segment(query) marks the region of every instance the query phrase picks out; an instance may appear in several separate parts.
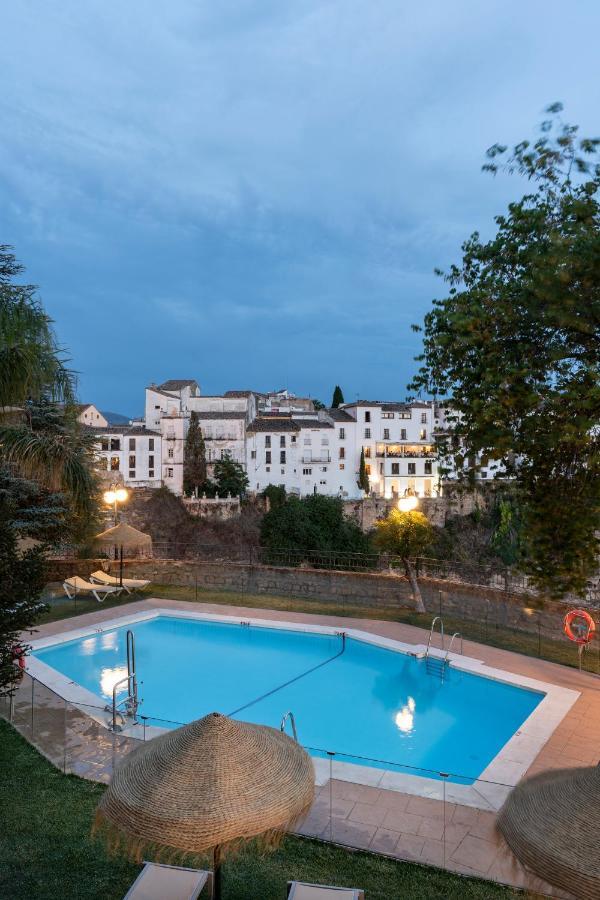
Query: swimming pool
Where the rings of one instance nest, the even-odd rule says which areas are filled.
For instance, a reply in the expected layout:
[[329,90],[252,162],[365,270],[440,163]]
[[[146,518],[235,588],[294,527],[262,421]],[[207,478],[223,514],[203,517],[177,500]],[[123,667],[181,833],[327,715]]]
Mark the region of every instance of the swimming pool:
[[216,711],[248,721],[278,727],[286,711],[293,710],[300,742],[317,757],[332,751],[349,763],[440,779],[440,773],[447,773],[451,782],[472,785],[544,700],[546,693],[477,674],[454,665],[446,668],[444,679],[427,671],[426,660],[391,647],[395,643],[350,630],[345,640],[331,629],[320,629],[318,633],[262,625],[215,621],[199,616],[187,617],[161,611],[151,617],[42,647],[34,647],[33,658],[94,695],[99,703],[111,701],[113,685],[126,674],[126,632],[129,627],[135,634],[137,674],[142,705],[140,711],[152,725],[169,728]]

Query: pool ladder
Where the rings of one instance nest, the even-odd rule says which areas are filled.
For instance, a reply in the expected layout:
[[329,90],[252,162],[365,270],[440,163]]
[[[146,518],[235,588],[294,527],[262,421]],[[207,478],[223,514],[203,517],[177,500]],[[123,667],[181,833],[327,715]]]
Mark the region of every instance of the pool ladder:
[[[127,675],[114,684],[112,695],[112,707],[105,707],[113,713],[111,727],[114,732],[120,731],[129,724],[138,724],[137,713],[139,705],[137,681],[135,666],[135,641],[133,631],[128,630],[126,635]],[[127,684],[127,696],[117,702],[117,695],[118,687]],[[120,717],[120,723],[116,720]]]
[[298,742],[297,732],[294,715],[292,711],[288,711],[283,717],[281,721],[280,728],[280,732],[285,733],[286,722],[289,718],[291,726],[294,740]]
[[436,616],[432,622],[428,639],[425,657],[427,674],[435,675],[443,681],[446,668],[449,663],[449,658],[455,639],[460,638],[460,653],[463,654],[463,640],[461,632],[455,632],[452,636],[447,650],[444,656],[432,656],[430,652],[431,650],[431,643],[436,623],[439,622],[441,641],[441,650],[444,651],[444,627],[443,620],[440,616]]

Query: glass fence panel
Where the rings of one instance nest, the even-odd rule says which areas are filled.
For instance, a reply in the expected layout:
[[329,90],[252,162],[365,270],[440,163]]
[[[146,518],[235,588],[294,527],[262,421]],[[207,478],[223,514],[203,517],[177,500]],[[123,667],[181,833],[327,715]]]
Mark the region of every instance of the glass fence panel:
[[31,732],[29,739],[38,750],[59,768],[64,769],[65,729],[65,713],[66,701],[52,690],[37,680],[31,679],[32,685],[33,707],[33,714],[31,718]]

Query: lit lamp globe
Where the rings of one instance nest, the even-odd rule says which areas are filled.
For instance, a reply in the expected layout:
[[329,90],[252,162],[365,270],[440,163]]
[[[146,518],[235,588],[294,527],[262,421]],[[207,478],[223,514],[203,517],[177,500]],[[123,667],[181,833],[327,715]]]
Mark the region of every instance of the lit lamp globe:
[[418,497],[415,495],[411,495],[404,497],[400,498],[398,502],[398,507],[401,512],[409,512],[415,509],[418,505]]
[[116,499],[116,491],[110,490],[104,493],[103,497],[104,501],[107,505],[111,505],[115,503]]
[[126,489],[120,488],[115,491],[115,498],[118,503],[121,503],[126,501],[128,497],[128,493]]

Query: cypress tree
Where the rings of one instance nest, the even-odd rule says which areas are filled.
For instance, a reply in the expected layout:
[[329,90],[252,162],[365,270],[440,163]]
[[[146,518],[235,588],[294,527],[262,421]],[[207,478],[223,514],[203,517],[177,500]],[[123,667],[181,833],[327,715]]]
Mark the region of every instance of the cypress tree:
[[207,470],[205,444],[197,412],[191,411],[190,422],[185,444],[184,453],[183,489],[185,495],[191,495],[200,490],[207,480]]
[[358,483],[359,488],[363,490],[368,493],[370,488],[369,479],[367,472],[365,459],[364,448],[361,449]]
[[343,394],[340,386],[336,384],[333,394],[331,406],[333,408],[337,408],[345,402]]

